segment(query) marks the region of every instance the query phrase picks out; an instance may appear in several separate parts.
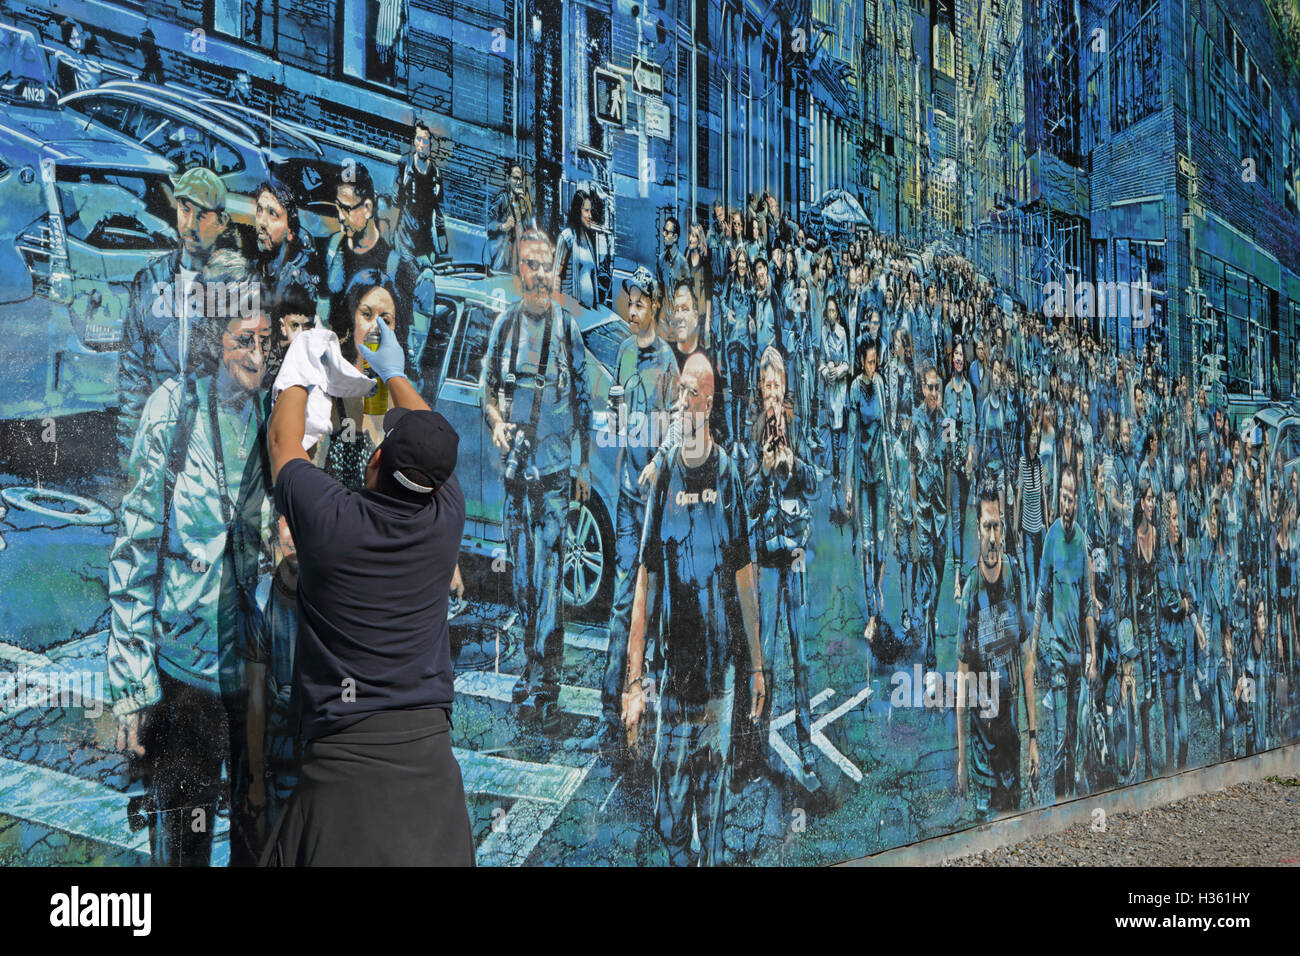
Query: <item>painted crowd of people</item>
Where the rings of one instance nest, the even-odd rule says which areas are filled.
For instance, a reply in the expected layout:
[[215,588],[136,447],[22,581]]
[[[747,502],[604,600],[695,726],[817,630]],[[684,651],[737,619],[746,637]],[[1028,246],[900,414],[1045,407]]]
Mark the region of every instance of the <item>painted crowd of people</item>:
[[[505,486],[501,519],[527,662],[512,699],[548,735],[562,728],[564,538],[571,504],[591,494],[591,457],[607,444],[589,425],[601,410],[617,448],[613,600],[597,730],[576,745],[619,762],[650,760],[656,824],[674,864],[724,862],[724,818],[733,795],[758,776],[813,792],[822,786],[808,671],[825,641],[809,624],[837,548],[852,555],[864,677],[903,660],[937,676],[940,654],[957,661],[957,687],[996,674],[996,707],[977,709],[958,692],[956,782],[983,816],[1270,748],[1296,738],[1297,473],[1283,471],[1263,432],[1240,435],[1186,376],[1168,377],[1158,348],[1116,354],[1110,343],[1014,305],[958,256],[921,259],[885,234],[838,234],[796,221],[766,192],[733,211],[718,201],[697,222],[662,216],[660,254],[616,283],[593,192],[578,190],[559,236],[540,230],[518,162],[485,213],[489,268],[516,276],[519,297],[495,318],[482,359],[479,402]],[[136,277],[122,350],[118,445],[127,488],[110,568],[109,688],[124,748],[144,778],[155,862],[207,863],[217,807],[230,795],[232,862],[249,862],[293,787],[296,745],[292,691],[296,566],[292,537],[271,504],[264,441],[272,381],[289,345],[304,329],[327,325],[358,369],[380,320],[395,330],[418,382],[437,261],[448,256],[441,181],[422,122],[397,173],[397,227],[381,228],[378,197],[365,167],[348,167],[335,192],[339,227],[320,259],[287,189],[268,181],[253,197],[255,242],[237,240],[222,179],[200,167],[182,174],[173,193],[179,246]],[[359,490],[389,402],[380,389],[372,397],[335,399],[330,432],[312,452],[318,466]],[[615,304],[629,328],[613,366],[608,408],[593,408],[582,329],[556,296],[562,290],[584,307]],[[257,307],[216,316],[190,288],[255,287]],[[796,753],[776,745],[772,713],[792,708]],[[1213,753],[1191,753],[1197,726],[1216,738]]]
[[[1300,473],[1285,469],[1264,428],[1234,431],[1225,407],[1210,404],[1210,389],[1168,370],[1156,343],[1122,353],[1075,323],[1041,316],[1014,303],[959,255],[919,258],[885,235],[811,235],[762,193],[737,211],[715,202],[706,223],[663,218],[658,260],[627,283],[632,330],[615,374],[621,402],[637,387],[637,408],[675,408],[679,430],[650,453],[624,448],[618,580],[605,689],[607,741],[613,738],[621,677],[623,724],[636,728],[648,686],[658,687],[660,711],[694,727],[659,739],[660,823],[670,846],[690,833],[679,815],[663,819],[665,794],[692,796],[700,838],[725,809],[723,779],[774,771],[812,791],[818,787],[807,662],[828,637],[808,631],[834,537],[820,542],[818,563],[808,563],[815,507],[851,531],[867,663],[919,663],[937,700],[957,693],[956,783],[978,818],[1122,785],[1205,762],[1257,753],[1296,739],[1297,632],[1295,584]],[[774,754],[768,732],[775,694],[792,702],[798,758],[794,764]],[[684,669],[704,694],[679,701],[670,690]],[[721,711],[733,715],[731,749],[711,735]],[[734,676],[716,677],[714,661],[725,656],[730,630]],[[994,707],[975,707],[976,686],[996,686]],[[943,645],[957,660],[956,675],[936,671]],[[645,641],[658,628],[663,651],[646,664]],[[674,676],[674,644],[693,648]],[[749,547],[732,522],[743,509]],[[697,645],[716,626],[716,652]],[[778,688],[774,659],[789,663]]]

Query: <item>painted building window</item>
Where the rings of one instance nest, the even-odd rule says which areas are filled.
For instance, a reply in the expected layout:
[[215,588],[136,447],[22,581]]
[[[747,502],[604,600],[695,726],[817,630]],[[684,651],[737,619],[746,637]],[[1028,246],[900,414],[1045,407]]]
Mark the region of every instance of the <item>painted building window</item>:
[[934,52],[933,61],[933,67],[948,77],[955,76],[953,36],[947,26],[937,24],[934,28],[933,33]]
[[1289,124],[1289,129],[1283,140],[1283,161],[1284,197],[1287,209],[1294,214],[1300,214],[1300,125]]
[[[1291,345],[1286,355],[1288,365],[1284,372],[1285,387],[1294,395],[1300,385],[1300,303],[1293,300],[1289,303],[1290,323],[1287,338]],[[1300,456],[1300,436],[1293,432],[1291,454],[1287,461]]]
[[697,127],[696,144],[696,181],[700,188],[716,187],[718,183],[711,181],[711,171],[713,167],[711,140],[714,134],[710,127],[710,87],[707,51],[697,50],[693,60],[694,75],[697,85],[697,99],[696,106],[699,122]]
[[278,12],[273,0],[242,0],[241,4],[244,22],[245,38],[256,45],[275,47],[274,37],[278,26],[274,19]]
[[1277,308],[1277,293],[1248,275],[1203,252],[1197,252],[1202,283],[1209,305],[1222,320],[1217,333],[1225,345],[1227,388],[1229,392],[1241,394],[1264,390],[1269,380],[1271,364],[1270,334]]
[[1158,0],[1120,0],[1110,15],[1110,34],[1115,40],[1111,58],[1111,124],[1113,132],[1119,132],[1160,109],[1162,91],[1161,74],[1162,51]]
[[852,63],[859,45],[859,22],[874,22],[874,14],[871,10],[863,14],[857,5],[839,2],[831,4],[832,16],[828,18],[817,17],[817,19],[825,19],[831,23],[832,35],[827,42],[830,52],[839,60]]
[[275,0],[207,0],[208,21],[214,31],[272,52],[278,51],[279,5]]
[[343,51],[343,74],[389,86],[404,86],[407,79],[406,39],[410,21],[409,0],[343,0],[340,5],[341,35]]
[[1150,288],[1151,314],[1148,321],[1144,313],[1135,308],[1130,297],[1128,315],[1117,315],[1117,340],[1121,348],[1143,348],[1149,337],[1164,327],[1167,297],[1166,274],[1166,243],[1162,240],[1150,240],[1117,238],[1114,242],[1115,282],[1140,290],[1144,288],[1144,283]]
[[1099,144],[1102,138],[1103,108],[1103,91],[1104,75],[1100,56],[1097,56],[1097,65],[1088,75],[1085,97],[1085,111],[1083,127],[1084,139],[1083,148],[1085,153],[1090,153],[1093,147]]

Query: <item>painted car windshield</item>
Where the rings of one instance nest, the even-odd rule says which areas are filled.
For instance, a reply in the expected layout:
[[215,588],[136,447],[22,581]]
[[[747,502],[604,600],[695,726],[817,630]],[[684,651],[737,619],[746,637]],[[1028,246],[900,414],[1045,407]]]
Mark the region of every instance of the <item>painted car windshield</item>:
[[618,320],[609,320],[586,330],[583,335],[586,346],[606,369],[612,369],[615,364],[619,348],[629,333],[628,325]]
[[65,227],[70,238],[81,240],[98,249],[117,250],[166,249],[175,245],[175,231],[172,224],[160,214],[167,208],[160,177],[126,174],[110,171],[77,169],[60,169],[58,186]]

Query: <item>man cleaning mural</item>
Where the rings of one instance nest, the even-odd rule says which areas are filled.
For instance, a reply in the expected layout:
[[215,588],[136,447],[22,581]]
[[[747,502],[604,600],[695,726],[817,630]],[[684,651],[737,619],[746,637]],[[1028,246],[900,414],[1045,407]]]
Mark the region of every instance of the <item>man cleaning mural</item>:
[[[745,28],[757,51],[738,79],[732,17],[544,0],[525,9],[345,0],[326,18],[312,0],[167,6],[104,0],[67,13],[39,0],[0,12],[0,323],[7,330],[0,424],[0,862],[197,865],[373,860],[525,865],[762,865],[837,863],[1032,810],[1239,758],[1276,760],[1300,730],[1297,495],[1300,491],[1300,215],[1296,214],[1299,88],[1274,0],[1189,4],[839,4],[827,25],[812,4],[779,4]],[[398,796],[441,801],[439,812],[378,814],[331,772],[367,747],[363,710],[445,771]],[[435,486],[464,522],[392,595],[368,565],[323,575],[331,555],[387,568],[392,555],[338,516],[353,508],[373,523],[416,519],[411,495]],[[458,436],[454,474],[387,471],[404,431],[427,406]],[[36,700],[16,668],[45,674],[75,664],[113,712],[111,741],[81,711]],[[300,398],[304,443],[267,434],[272,391],[291,380],[305,341],[320,385]],[[402,643],[394,677],[354,641]],[[1184,34],[1218,49],[1232,29],[1230,56],[1181,55]],[[1216,105],[1233,73],[1258,109]],[[1252,144],[1254,180],[1223,157]],[[595,78],[624,91],[615,117]],[[423,530],[400,538],[414,554],[433,540]]]

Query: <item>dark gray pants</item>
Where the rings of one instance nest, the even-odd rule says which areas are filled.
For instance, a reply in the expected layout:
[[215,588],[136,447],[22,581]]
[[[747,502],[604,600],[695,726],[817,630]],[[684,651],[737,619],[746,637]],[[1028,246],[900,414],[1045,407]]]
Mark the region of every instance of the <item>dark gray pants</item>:
[[376,713],[339,732],[311,741],[305,748],[298,783],[269,840],[261,862],[265,866],[474,866],[475,850],[460,770],[451,749],[449,717],[444,709],[434,708]]

